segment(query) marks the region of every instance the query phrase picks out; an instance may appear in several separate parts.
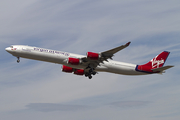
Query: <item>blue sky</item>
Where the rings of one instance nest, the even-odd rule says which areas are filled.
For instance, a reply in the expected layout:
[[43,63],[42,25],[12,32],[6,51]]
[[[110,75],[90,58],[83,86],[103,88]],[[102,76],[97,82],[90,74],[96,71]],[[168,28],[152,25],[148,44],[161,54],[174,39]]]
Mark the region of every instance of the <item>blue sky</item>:
[[[0,67],[0,73],[1,77],[0,82],[0,115],[2,119],[7,120],[28,120],[41,119],[48,120],[50,119],[97,120],[137,119],[142,120],[176,120],[180,118],[180,91],[179,70],[180,66],[179,62],[180,56],[180,23],[180,1],[176,0],[146,0],[148,1],[140,0],[81,0],[53,0],[49,1],[45,0],[27,0],[29,1],[19,0],[14,1],[8,0],[2,0],[0,3],[0,48],[1,60]],[[161,75],[133,76],[128,76],[106,73],[100,73],[91,80],[84,77],[61,72],[61,65],[24,59],[22,58],[19,64],[16,63],[16,58],[6,52],[4,49],[13,44],[18,44],[42,47],[52,49],[76,53],[85,55],[87,51],[98,52],[105,51],[129,42],[132,42],[129,47],[115,54],[114,60],[137,64],[141,64],[146,63],[162,51],[166,50],[171,52],[166,62],[166,65],[175,65],[174,68],[167,70],[165,74]]]

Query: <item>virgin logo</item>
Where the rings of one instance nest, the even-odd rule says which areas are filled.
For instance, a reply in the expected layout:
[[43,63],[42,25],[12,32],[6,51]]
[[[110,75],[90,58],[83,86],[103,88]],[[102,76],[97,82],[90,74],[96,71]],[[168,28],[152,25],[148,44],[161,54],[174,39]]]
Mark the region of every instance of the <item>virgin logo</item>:
[[152,68],[160,68],[158,67],[162,64],[164,64],[164,59],[161,58],[161,60],[155,60],[157,59],[157,55],[155,58],[151,60],[152,64]]

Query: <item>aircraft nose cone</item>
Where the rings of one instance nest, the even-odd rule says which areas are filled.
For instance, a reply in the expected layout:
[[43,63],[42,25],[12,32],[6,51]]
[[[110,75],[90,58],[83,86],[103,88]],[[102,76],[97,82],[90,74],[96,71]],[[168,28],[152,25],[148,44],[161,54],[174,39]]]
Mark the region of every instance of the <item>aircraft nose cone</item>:
[[8,53],[11,49],[8,47],[4,49],[7,51]]

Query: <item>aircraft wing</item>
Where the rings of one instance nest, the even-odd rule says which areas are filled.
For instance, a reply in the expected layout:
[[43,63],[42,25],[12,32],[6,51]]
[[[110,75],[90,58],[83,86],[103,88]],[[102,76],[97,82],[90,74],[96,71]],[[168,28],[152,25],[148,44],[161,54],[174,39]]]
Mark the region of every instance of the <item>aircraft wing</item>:
[[82,60],[82,64],[85,65],[87,65],[87,68],[95,68],[101,63],[103,63],[103,61],[107,61],[108,62],[107,58],[108,59],[113,59],[111,58],[115,55],[114,54],[123,49],[127,47],[132,42],[129,42],[124,45],[122,45],[118,47],[108,50],[104,52],[98,53],[91,53],[99,56],[98,57],[98,58],[94,60],[95,59],[91,59],[87,57],[89,56],[81,58],[80,59]]
[[124,45],[122,45],[118,47],[114,48],[110,50],[104,51],[106,52],[101,52],[101,56],[104,57],[108,58],[107,59],[112,57],[115,53],[127,47],[127,45],[128,47],[131,42],[129,42]]

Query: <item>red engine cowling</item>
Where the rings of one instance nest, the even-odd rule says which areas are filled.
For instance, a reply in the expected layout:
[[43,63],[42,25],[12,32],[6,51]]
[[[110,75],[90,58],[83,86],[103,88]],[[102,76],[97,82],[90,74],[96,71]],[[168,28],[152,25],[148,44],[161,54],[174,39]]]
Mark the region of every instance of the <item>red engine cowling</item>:
[[73,72],[73,68],[63,65],[62,67],[62,71],[65,72],[72,73]]
[[80,61],[79,59],[75,58],[73,58],[69,57],[68,60],[68,64],[77,65],[79,65]]
[[82,69],[76,69],[74,72],[74,74],[79,75],[84,75],[84,70]]
[[98,53],[88,52],[87,53],[87,58],[94,60],[98,60],[99,56],[99,54]]

